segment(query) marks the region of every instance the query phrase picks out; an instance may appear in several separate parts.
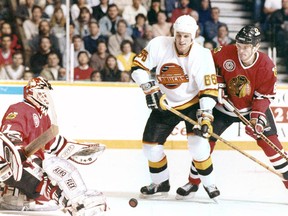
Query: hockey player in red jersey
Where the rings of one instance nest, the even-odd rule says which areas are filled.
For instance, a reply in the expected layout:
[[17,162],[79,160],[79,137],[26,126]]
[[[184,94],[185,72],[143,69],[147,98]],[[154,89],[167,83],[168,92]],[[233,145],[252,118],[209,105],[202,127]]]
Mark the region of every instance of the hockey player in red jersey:
[[[277,136],[277,131],[273,115],[269,107],[270,101],[274,99],[276,92],[277,71],[275,66],[269,57],[258,50],[260,46],[261,37],[261,33],[259,29],[251,24],[242,28],[236,35],[236,44],[216,48],[213,52],[213,57],[217,73],[219,86],[218,103],[213,111],[214,119],[213,126],[215,134],[221,135],[232,123],[242,121],[222,103],[224,97],[238,109],[242,115],[248,119],[252,126],[245,126],[246,133],[255,139],[258,145],[263,151],[270,161],[273,166],[278,172],[282,173],[284,178],[288,180],[288,163],[281,155],[274,150],[263,140],[258,136],[261,132],[282,151],[284,150]],[[198,189],[200,182],[197,172],[192,162],[190,172],[188,184],[176,190],[180,198],[191,197]],[[210,136],[211,152],[217,140]],[[288,181],[282,181],[288,190]]]
[[[58,206],[67,210],[73,215],[93,216],[102,214],[106,209],[106,203],[105,198],[102,193],[95,190],[88,190],[77,169],[69,160],[82,164],[89,164],[95,161],[98,155],[103,151],[105,146],[100,144],[81,144],[68,140],[62,136],[58,135],[30,157],[26,157],[23,149],[26,146],[48,129],[51,125],[51,121],[55,121],[48,113],[52,108],[52,100],[49,93],[52,88],[49,82],[41,77],[32,78],[24,88],[24,101],[11,105],[3,116],[1,128],[0,145],[0,182],[3,182],[5,186],[2,195],[1,208],[13,210],[37,210],[37,204],[44,204],[52,200],[54,200]],[[91,154],[83,154],[84,151],[89,149]],[[46,158],[45,153],[51,154]],[[39,207],[40,210],[45,207]]]
[[[179,17],[173,25],[174,31],[174,37],[167,37],[163,36],[157,37],[151,40],[145,49],[135,57],[132,70],[132,77],[145,93],[147,106],[152,109],[150,116],[147,121],[143,136],[143,152],[149,162],[149,169],[152,182],[149,186],[144,186],[140,189],[141,195],[147,198],[165,193],[170,190],[169,174],[167,158],[163,148],[167,138],[174,128],[182,119],[162,107],[160,101],[166,98],[167,103],[184,114],[199,121],[202,127],[194,130],[201,131],[201,135],[205,136],[212,130],[211,123],[213,120],[212,110],[216,104],[217,96],[217,83],[215,70],[211,52],[194,42],[195,36],[198,26],[193,18],[187,14]],[[216,186],[214,175],[212,160],[210,156],[210,147],[207,139],[201,136],[196,135],[193,130],[193,126],[185,121],[187,131],[188,145],[189,151],[199,173],[205,189],[208,195],[211,199],[219,196],[220,192]],[[155,67],[157,83],[149,75]]]

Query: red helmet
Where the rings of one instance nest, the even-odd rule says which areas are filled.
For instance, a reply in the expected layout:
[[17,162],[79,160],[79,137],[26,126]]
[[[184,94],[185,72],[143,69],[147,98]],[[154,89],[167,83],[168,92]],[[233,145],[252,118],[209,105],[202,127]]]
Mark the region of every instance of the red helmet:
[[32,78],[24,88],[24,100],[25,100],[34,106],[37,110],[43,114],[47,115],[47,113],[49,106],[49,99],[50,93],[49,95],[49,90],[52,90],[51,84],[45,79],[41,77],[35,77],[37,78]]

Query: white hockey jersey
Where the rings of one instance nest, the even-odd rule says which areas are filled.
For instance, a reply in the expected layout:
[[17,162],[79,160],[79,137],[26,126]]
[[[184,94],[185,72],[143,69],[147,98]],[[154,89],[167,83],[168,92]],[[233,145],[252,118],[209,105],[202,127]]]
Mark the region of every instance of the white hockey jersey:
[[132,77],[136,83],[140,85],[150,81],[150,71],[154,68],[156,68],[156,80],[162,92],[166,94],[168,104],[173,107],[180,108],[182,106],[186,107],[193,100],[193,104],[204,96],[213,97],[213,98],[217,97],[217,85],[216,74],[213,59],[210,50],[204,48],[197,43],[193,43],[189,52],[185,55],[180,55],[177,53],[174,41],[174,37],[159,36],[151,40],[145,49],[143,49],[141,53],[136,56],[133,63],[134,70],[132,73]]

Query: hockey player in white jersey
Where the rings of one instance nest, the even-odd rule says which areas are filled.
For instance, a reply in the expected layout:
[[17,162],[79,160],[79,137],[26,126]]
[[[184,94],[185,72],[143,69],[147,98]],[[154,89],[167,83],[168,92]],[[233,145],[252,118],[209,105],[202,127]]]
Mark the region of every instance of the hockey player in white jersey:
[[51,120],[55,125],[56,120],[48,115],[49,111],[53,112],[52,101],[48,94],[52,88],[49,82],[41,77],[37,77],[31,79],[24,88],[24,101],[10,105],[3,117],[2,122],[0,136],[0,180],[2,188],[1,195],[0,208],[12,210],[24,210],[28,211],[43,210],[51,210],[48,203],[55,202],[54,207],[59,207],[69,212],[74,216],[96,216],[100,215],[106,211],[106,200],[102,193],[96,190],[92,190],[88,189],[78,170],[70,161],[85,165],[93,163],[106,147],[102,144],[82,144],[72,141],[67,140],[64,136],[58,135],[49,142],[43,144],[42,148],[35,148],[35,152],[31,156],[27,156],[26,147],[51,127]]
[[[173,25],[174,31],[174,37],[170,37],[162,36],[152,39],[147,46],[134,59],[132,71],[132,77],[137,84],[142,88],[146,96],[147,105],[152,111],[146,125],[143,135],[143,151],[149,163],[149,169],[152,181],[150,185],[142,187],[140,191],[143,196],[147,197],[168,192],[170,189],[168,164],[164,149],[164,145],[167,138],[181,119],[169,111],[165,109],[165,103],[193,119],[197,119],[200,125],[196,127],[185,121],[188,141],[188,148],[196,168],[199,174],[204,187],[210,198],[216,198],[221,192],[216,188],[212,160],[210,154],[210,147],[207,139],[210,133],[213,129],[211,123],[213,120],[212,110],[216,104],[217,94],[217,84],[213,60],[210,51],[206,49],[194,42],[195,35],[198,28],[195,19],[188,15],[183,15],[178,18]],[[151,79],[151,71],[156,70],[155,80]]]

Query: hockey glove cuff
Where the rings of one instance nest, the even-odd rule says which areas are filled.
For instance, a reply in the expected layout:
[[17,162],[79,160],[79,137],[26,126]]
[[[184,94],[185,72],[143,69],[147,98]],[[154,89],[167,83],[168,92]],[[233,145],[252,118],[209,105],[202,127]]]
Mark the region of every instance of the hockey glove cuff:
[[259,138],[259,135],[263,133],[265,128],[267,125],[267,120],[264,114],[263,113],[255,112],[252,111],[250,114],[250,125],[246,125],[245,130],[246,133],[250,136],[255,139]]
[[157,109],[162,110],[160,104],[160,99],[162,96],[163,95],[160,90],[159,86],[157,86],[155,85],[155,81],[151,81],[146,83],[145,83],[140,86],[145,94],[146,94],[146,99],[147,107],[151,109]]

